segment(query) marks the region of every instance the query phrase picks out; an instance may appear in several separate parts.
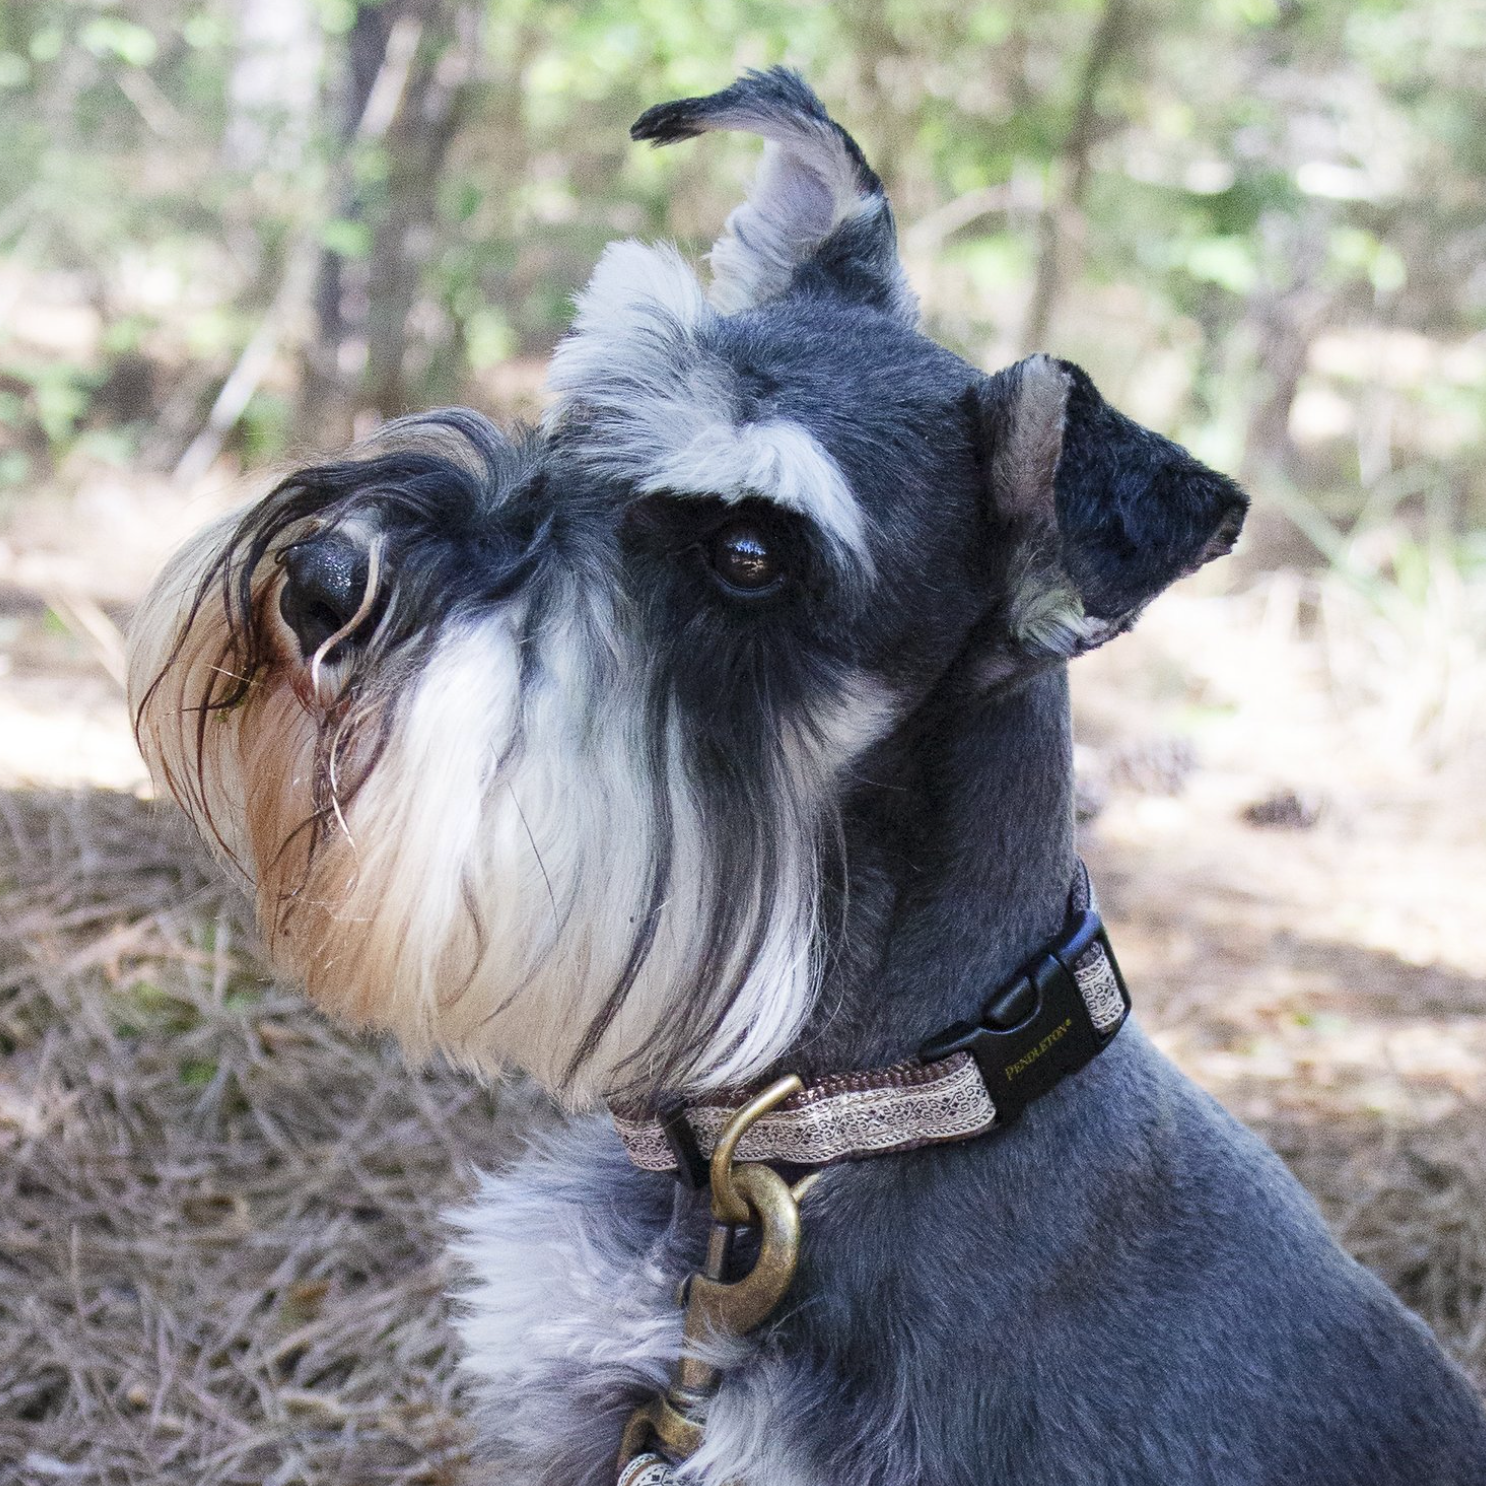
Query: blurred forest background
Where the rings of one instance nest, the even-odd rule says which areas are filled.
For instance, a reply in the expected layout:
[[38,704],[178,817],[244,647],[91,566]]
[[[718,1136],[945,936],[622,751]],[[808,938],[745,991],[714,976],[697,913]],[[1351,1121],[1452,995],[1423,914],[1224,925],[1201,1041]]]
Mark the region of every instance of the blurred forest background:
[[1085,839],[1146,1024],[1173,1056],[1274,1142],[1315,1193],[1343,1240],[1427,1316],[1479,1383],[1486,1374],[1486,710],[1486,5],[1482,0],[879,0],[787,5],[761,0],[4,0],[0,19],[0,1480],[282,1482],[462,1481],[466,1443],[441,1296],[451,1283],[435,1215],[531,1106],[338,1035],[267,979],[242,910],[148,796],[123,709],[121,631],[166,548],[296,459],[337,446],[399,412],[460,400],[507,419],[539,413],[544,363],[603,244],[619,236],[670,237],[700,255],[748,184],[757,142],[719,137],[657,153],[629,143],[627,125],[650,103],[723,87],[741,68],[787,62],[802,70],[886,179],[928,332],[989,370],[1039,348],[1082,362],[1111,400],[1248,483],[1256,503],[1239,555],[1161,600],[1134,635],[1079,663],[1075,681]]
[[199,476],[220,449],[252,464],[344,438],[379,417],[454,399],[521,408],[602,244],[620,234],[708,242],[745,181],[755,149],[735,140],[656,154],[630,145],[626,125],[651,101],[712,90],[743,67],[790,60],[858,134],[894,198],[929,330],[988,368],[1035,348],[1082,360],[1117,402],[1254,482],[1332,559],[1358,526],[1399,528],[1351,564],[1401,580],[1410,545],[1472,577],[1482,555],[1466,536],[1486,506],[1486,344],[1486,9],[1471,0],[1028,0],[780,5],[753,0],[606,0],[585,4],[426,0],[9,0],[0,18],[0,252],[4,253],[0,479],[12,504],[91,461]]
[[[507,416],[536,410],[543,361],[603,243],[619,235],[670,236],[701,250],[745,186],[755,148],[733,138],[661,153],[631,146],[626,125],[651,101],[712,90],[743,67],[789,60],[855,130],[889,186],[929,331],[989,369],[1036,348],[1082,361],[1113,400],[1252,485],[1259,501],[1246,544],[1248,570],[1323,570],[1394,628],[1410,661],[1403,733],[1455,748],[1479,718],[1486,490],[1486,7],[1477,0],[1027,0],[780,5],[756,0],[599,0],[586,4],[432,0],[9,0],[0,20],[0,518],[58,496],[127,533],[180,492],[344,441],[394,413],[459,399]],[[156,482],[158,499],[142,513],[110,473]],[[1351,666],[1363,690],[1379,689],[1371,654]]]

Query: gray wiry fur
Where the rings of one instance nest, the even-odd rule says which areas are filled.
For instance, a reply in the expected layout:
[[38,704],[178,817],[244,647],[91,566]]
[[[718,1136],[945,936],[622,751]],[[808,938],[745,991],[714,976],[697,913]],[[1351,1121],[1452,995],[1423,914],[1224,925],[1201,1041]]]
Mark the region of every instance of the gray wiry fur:
[[709,257],[715,277],[709,297],[717,308],[730,314],[778,298],[790,288],[801,266],[834,237],[855,239],[852,252],[863,252],[877,278],[882,309],[911,326],[917,319],[917,302],[896,259],[893,215],[882,186],[850,136],[831,120],[809,89],[794,75],[777,69],[768,73],[750,73],[729,89],[706,99],[689,99],[650,110],[633,128],[634,137],[661,144],[713,130],[750,132],[766,140],[764,156],[748,200],[733,212]]
[[[805,1202],[803,1267],[785,1311],[728,1375],[703,1448],[682,1479],[756,1486],[1173,1486],[1478,1486],[1486,1477],[1486,1425],[1477,1403],[1421,1324],[1331,1240],[1313,1204],[1273,1156],[1179,1072],[1130,1024],[1107,1053],[1030,1109],[1014,1127],[980,1141],[830,1169]],[[491,1185],[463,1223],[500,1229],[518,1247],[468,1292],[470,1367],[500,1373],[488,1418],[501,1481],[586,1486],[609,1482],[620,1420],[677,1345],[676,1313],[659,1272],[679,1274],[698,1252],[704,1214],[694,1197],[670,1207],[667,1181],[626,1168],[608,1131],[586,1124],[546,1167],[526,1163]],[[804,1066],[862,1066],[885,1056],[895,1020],[914,1037],[943,1019],[948,988],[1004,972],[1056,924],[1071,858],[1066,686],[1055,672],[952,730],[945,755],[981,763],[941,800],[942,860],[969,857],[891,926],[869,901],[855,923],[885,967],[868,1006],[828,1033]],[[554,1404],[565,1427],[529,1435],[511,1398],[550,1421]],[[544,1319],[528,1330],[491,1325],[524,1309]],[[867,848],[860,865],[868,883],[889,854]]]
[[548,388],[557,396],[547,416],[548,428],[569,434],[574,451],[610,476],[623,475],[641,492],[705,495],[731,501],[761,494],[816,521],[851,566],[866,562],[863,515],[833,460],[807,430],[786,419],[741,417],[746,393],[726,358],[709,353],[705,332],[721,318],[706,307],[695,272],[672,250],[626,242],[610,245],[578,301],[573,330],[558,346],[548,373]]

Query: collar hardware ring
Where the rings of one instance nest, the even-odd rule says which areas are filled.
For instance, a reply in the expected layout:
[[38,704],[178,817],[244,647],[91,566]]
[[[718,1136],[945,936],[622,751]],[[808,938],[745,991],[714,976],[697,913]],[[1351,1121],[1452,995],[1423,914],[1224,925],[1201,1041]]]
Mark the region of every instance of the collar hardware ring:
[[[734,1157],[739,1141],[758,1118],[802,1089],[800,1077],[791,1075],[775,1082],[737,1111],[719,1137],[710,1165],[712,1223],[704,1269],[685,1281],[682,1349],[667,1390],[637,1408],[624,1427],[618,1461],[619,1476],[640,1480],[632,1469],[659,1450],[663,1459],[641,1468],[641,1474],[690,1457],[701,1445],[708,1406],[721,1385],[721,1367],[706,1355],[716,1356],[718,1344],[747,1335],[774,1314],[793,1280],[799,1256],[800,1222],[797,1195],[775,1170],[760,1164],[735,1164]],[[737,1238],[744,1229],[756,1229],[759,1247],[752,1268],[737,1278],[729,1278]]]

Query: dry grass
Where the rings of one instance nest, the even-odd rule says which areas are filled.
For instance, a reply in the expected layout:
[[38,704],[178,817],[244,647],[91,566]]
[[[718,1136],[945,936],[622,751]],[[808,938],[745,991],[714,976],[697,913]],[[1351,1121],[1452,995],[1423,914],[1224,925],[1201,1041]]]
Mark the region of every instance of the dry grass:
[[0,1085],[0,1480],[169,1483],[438,1482],[458,1480],[464,1445],[454,1393],[438,1210],[463,1190],[466,1164],[499,1155],[501,1127],[493,1095],[452,1074],[411,1074],[386,1050],[337,1035],[295,997],[268,984],[251,952],[240,909],[169,816],[126,795],[97,792],[72,796],[0,795]]

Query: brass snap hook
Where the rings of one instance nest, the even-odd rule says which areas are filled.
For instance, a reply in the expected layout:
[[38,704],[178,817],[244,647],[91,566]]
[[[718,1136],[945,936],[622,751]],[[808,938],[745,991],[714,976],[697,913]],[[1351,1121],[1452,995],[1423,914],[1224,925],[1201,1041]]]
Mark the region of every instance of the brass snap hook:
[[750,1221],[749,1206],[733,1185],[733,1163],[737,1146],[750,1127],[763,1115],[802,1089],[804,1084],[798,1075],[789,1075],[776,1081],[737,1111],[720,1134],[710,1163],[712,1206],[715,1221],[743,1225]]
[[[688,1289],[685,1337],[700,1342],[707,1336],[741,1337],[756,1328],[777,1308],[794,1276],[799,1254],[800,1226],[798,1206],[788,1184],[771,1168],[757,1164],[734,1165],[735,1149],[748,1129],[767,1111],[778,1106],[804,1086],[797,1075],[779,1079],[737,1112],[721,1133],[711,1159],[711,1191],[714,1225],[705,1272],[693,1278]],[[748,1274],[730,1282],[724,1278],[734,1231],[742,1225],[759,1228],[759,1253]]]
[[[704,1270],[686,1282],[682,1348],[669,1389],[635,1410],[623,1431],[619,1459],[620,1475],[655,1441],[672,1460],[681,1461],[694,1454],[701,1442],[707,1406],[722,1382],[718,1363],[704,1359],[722,1341],[742,1337],[764,1322],[777,1309],[794,1277],[799,1258],[800,1220],[795,1192],[773,1169],[757,1164],[734,1165],[735,1149],[750,1126],[762,1115],[804,1087],[793,1074],[772,1084],[737,1112],[721,1133],[711,1161],[712,1228]],[[742,1227],[758,1228],[759,1251],[750,1271],[736,1279],[727,1279],[736,1234]]]

